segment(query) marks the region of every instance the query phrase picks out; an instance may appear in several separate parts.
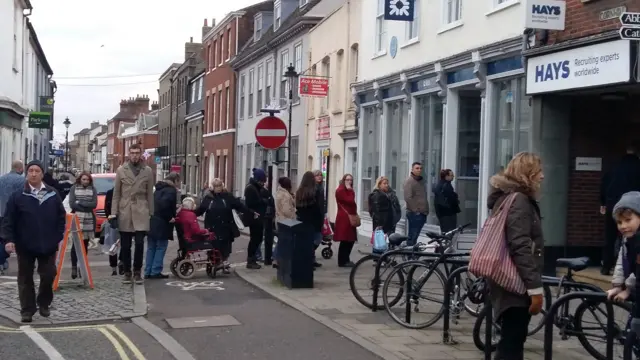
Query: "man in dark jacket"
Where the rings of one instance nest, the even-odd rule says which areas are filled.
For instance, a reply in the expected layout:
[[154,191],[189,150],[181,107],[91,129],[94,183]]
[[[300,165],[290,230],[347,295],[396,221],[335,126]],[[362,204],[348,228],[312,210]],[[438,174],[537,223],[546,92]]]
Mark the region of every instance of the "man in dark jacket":
[[249,269],[260,269],[261,267],[257,262],[256,253],[263,239],[264,227],[263,219],[267,210],[268,203],[261,194],[266,180],[266,174],[261,168],[253,168],[253,175],[244,191],[245,206],[254,213],[258,214],[258,218],[254,218],[252,213],[244,214],[243,219],[244,225],[249,225],[250,235],[250,239],[247,251],[247,263],[246,267]]
[[600,213],[605,215],[605,243],[603,251],[603,260],[601,272],[604,275],[610,275],[616,261],[616,254],[615,249],[618,236],[617,226],[612,215],[612,210],[615,205],[625,193],[632,191],[640,191],[640,158],[638,158],[635,147],[629,145],[625,154],[618,165],[612,171],[605,174],[601,183],[601,202]]
[[[267,205],[263,219],[264,233],[264,244],[265,250],[264,263],[268,266],[272,265],[272,256],[274,235],[275,219],[275,200],[270,192],[266,183],[260,191],[261,196]],[[262,256],[260,245],[258,247],[256,254],[256,259],[261,262]]]
[[[42,317],[47,317],[51,314],[49,308],[53,298],[53,282],[56,275],[56,255],[59,244],[64,238],[66,215],[62,202],[55,189],[47,185],[43,181],[44,168],[41,162],[34,160],[29,163],[26,168],[27,176],[23,191],[12,194],[7,204],[7,210],[2,223],[1,233],[6,252],[16,252],[18,261],[18,288],[21,307],[22,322],[30,322],[37,309]],[[38,272],[40,276],[40,283],[38,296],[36,298],[33,276],[36,259],[38,264]]]
[[176,200],[178,196],[177,187],[180,187],[180,175],[174,172],[172,172],[162,181],[156,183],[154,197],[154,212],[151,218],[150,229],[147,235],[147,249],[145,269],[145,278],[154,279],[163,279],[168,278],[168,275],[162,273],[163,267],[163,262],[168,245],[168,241],[172,238],[176,214]]

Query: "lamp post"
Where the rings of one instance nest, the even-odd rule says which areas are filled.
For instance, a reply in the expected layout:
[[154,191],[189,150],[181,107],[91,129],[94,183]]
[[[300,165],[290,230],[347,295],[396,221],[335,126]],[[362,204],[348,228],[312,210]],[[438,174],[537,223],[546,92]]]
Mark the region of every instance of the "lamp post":
[[65,171],[69,173],[69,142],[68,138],[69,132],[69,127],[71,123],[68,117],[66,117],[63,123],[66,129],[65,140]]
[[288,102],[288,121],[287,144],[287,177],[291,178],[291,157],[292,149],[291,151],[292,131],[292,115],[293,93],[293,89],[294,81],[297,81],[299,75],[296,71],[292,63],[290,63],[284,75],[288,80],[289,87]]

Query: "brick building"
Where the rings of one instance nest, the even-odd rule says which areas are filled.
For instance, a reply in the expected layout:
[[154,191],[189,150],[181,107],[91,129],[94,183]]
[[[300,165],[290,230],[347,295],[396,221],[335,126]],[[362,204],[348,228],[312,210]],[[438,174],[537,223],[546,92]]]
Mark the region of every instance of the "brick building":
[[640,88],[637,76],[637,59],[638,43],[620,39],[618,32],[620,25],[619,15],[625,11],[640,12],[640,2],[627,0],[567,0],[564,31],[536,30],[534,44],[523,51],[526,60],[527,90],[533,104],[534,138],[538,139],[537,150],[543,157],[545,176],[541,201],[544,218],[546,257],[551,261],[559,256],[588,255],[596,262],[602,258],[605,216],[599,213],[601,202],[600,193],[605,175],[618,164],[629,146],[637,146],[640,124],[636,115],[640,107]]
[[206,62],[205,81],[205,104],[203,156],[202,182],[218,178],[222,179],[229,190],[233,192],[234,157],[236,124],[235,119],[236,104],[235,99],[237,81],[234,71],[229,62],[241,50],[248,40],[253,37],[254,15],[260,12],[271,12],[273,8],[273,1],[265,1],[228,14],[217,24],[213,22],[212,27],[203,38]]
[[126,160],[126,152],[121,141],[118,141],[118,135],[121,127],[125,124],[133,124],[138,119],[138,115],[142,113],[147,114],[150,110],[150,98],[146,95],[137,95],[136,97],[123,100],[120,103],[120,111],[111,119],[107,123],[108,130],[107,139],[107,157],[108,171],[113,172]]
[[155,157],[158,145],[158,103],[154,102],[151,106],[152,111],[148,113],[140,113],[134,123],[124,123],[120,126],[117,138],[117,142],[121,149],[128,149],[131,145],[136,144],[140,145],[146,157],[146,164],[151,167],[153,173],[158,179],[157,169],[157,165],[155,161]]

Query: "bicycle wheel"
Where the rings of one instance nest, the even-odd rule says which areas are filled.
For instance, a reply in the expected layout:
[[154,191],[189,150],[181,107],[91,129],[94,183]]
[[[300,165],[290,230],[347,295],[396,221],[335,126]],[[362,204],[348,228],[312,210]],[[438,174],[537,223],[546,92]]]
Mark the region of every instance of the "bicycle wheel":
[[[357,261],[351,270],[349,278],[350,288],[352,293],[358,302],[370,309],[373,309],[372,301],[374,281],[376,263],[380,256],[374,255],[366,255]],[[394,258],[388,258],[389,260],[381,266],[380,271],[378,285],[382,284],[386,275],[390,273],[392,268],[395,264]],[[403,292],[399,292],[390,302],[392,306],[402,299]],[[404,273],[397,273],[397,281],[402,284],[404,281]],[[379,300],[376,310],[385,310],[384,304]],[[363,280],[365,289],[359,290],[356,283]],[[379,287],[379,297],[381,292]],[[366,274],[367,270],[370,274]]]
[[482,310],[484,304],[475,304],[469,301],[467,293],[471,285],[476,279],[475,275],[474,275],[467,270],[459,274],[459,275],[455,281],[454,293],[452,295],[452,309],[457,307],[458,315],[463,308],[468,314],[477,318]]
[[[486,318],[488,314],[489,308],[483,307],[478,315],[473,327],[472,335],[474,344],[480,351],[485,352],[485,324]],[[494,320],[493,325],[491,350],[492,352],[496,351],[498,342],[500,338],[500,327]]]
[[[601,302],[587,301],[582,301],[576,309],[574,316],[574,324],[576,335],[578,339],[588,353],[598,360],[607,360],[605,352],[606,351],[607,325],[607,316],[605,304]],[[623,324],[621,327],[618,323],[614,324],[614,333],[610,335],[614,340],[614,358],[618,358],[623,353],[624,349],[625,339],[627,334],[626,327],[627,320],[631,311],[631,305],[627,303],[613,303],[614,309],[614,319],[620,319]],[[594,315],[596,324],[595,328],[586,325],[594,323],[585,321],[584,316],[588,313]],[[598,340],[602,346],[596,347]]]
[[627,331],[626,334],[623,353],[623,360],[635,360],[640,359],[640,342],[637,335],[631,331]]
[[[445,280],[444,276],[440,270],[436,268],[429,274],[430,269],[429,264],[421,261],[413,260],[398,265],[394,267],[391,273],[385,280],[382,290],[383,303],[387,312],[393,320],[404,327],[414,329],[422,329],[430,326],[439,320],[444,312],[444,290]],[[394,304],[389,301],[390,296],[388,295],[396,273],[408,272],[412,267],[416,267],[412,282],[412,289],[407,289],[407,280],[399,284],[399,292],[411,291],[411,296],[412,318],[415,319],[419,315],[426,314],[431,310],[435,315],[427,320],[418,322],[414,324],[405,322],[406,302],[405,297],[402,297],[402,301],[398,303],[398,307],[394,308]],[[438,297],[432,296],[421,296],[420,292],[424,289],[429,290],[436,290],[441,289],[442,295]],[[426,312],[421,311],[419,305],[421,299],[426,300]],[[426,282],[431,279],[435,279],[436,283],[431,285]]]

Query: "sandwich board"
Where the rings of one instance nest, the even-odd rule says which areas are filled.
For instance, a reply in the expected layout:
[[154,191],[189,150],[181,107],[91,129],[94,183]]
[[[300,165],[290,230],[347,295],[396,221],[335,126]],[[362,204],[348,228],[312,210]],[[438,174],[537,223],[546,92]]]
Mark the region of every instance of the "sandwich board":
[[71,239],[72,244],[75,245],[75,250],[78,260],[78,266],[80,274],[85,286],[87,286],[92,290],[94,286],[87,255],[87,250],[84,245],[83,236],[79,221],[77,215],[68,213],[66,216],[66,225],[64,237],[59,247],[56,262],[56,267],[57,273],[53,285],[53,290],[56,291],[59,289],[61,275],[67,247],[69,244],[69,239]]

